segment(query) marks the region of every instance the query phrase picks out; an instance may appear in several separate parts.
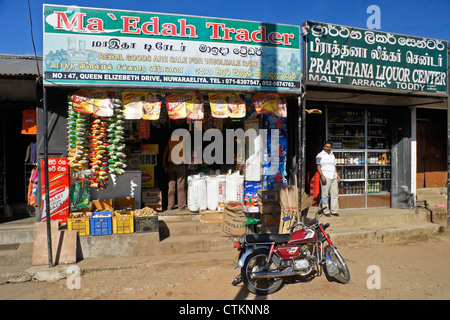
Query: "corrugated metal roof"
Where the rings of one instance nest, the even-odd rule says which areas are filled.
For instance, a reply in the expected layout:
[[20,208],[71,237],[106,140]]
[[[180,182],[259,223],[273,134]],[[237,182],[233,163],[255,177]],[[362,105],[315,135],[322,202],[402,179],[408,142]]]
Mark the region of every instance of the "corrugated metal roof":
[[42,74],[43,69],[42,64],[42,57],[27,56],[21,55],[10,55],[0,54],[0,77],[5,76],[38,76],[38,71],[36,61],[37,60],[39,67],[39,72]]

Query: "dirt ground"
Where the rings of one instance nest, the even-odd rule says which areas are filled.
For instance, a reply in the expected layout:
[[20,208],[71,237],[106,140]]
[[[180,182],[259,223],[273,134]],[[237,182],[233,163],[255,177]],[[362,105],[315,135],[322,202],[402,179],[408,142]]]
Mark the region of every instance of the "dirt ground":
[[[351,282],[345,285],[328,281],[324,275],[305,280],[301,279],[290,279],[278,292],[266,297],[258,297],[248,292],[242,283],[235,287],[230,284],[239,271],[234,266],[237,250],[221,253],[201,253],[196,255],[150,258],[146,261],[121,269],[89,271],[81,275],[78,289],[69,289],[67,279],[52,283],[31,281],[22,283],[0,285],[0,300],[83,300],[87,299],[118,300],[254,300],[258,299],[277,300],[326,300],[331,299],[336,300],[450,300],[450,233],[446,232],[435,236],[419,236],[395,243],[362,244],[354,243],[336,243],[337,247],[349,266],[351,274]],[[368,288],[378,283],[380,288]],[[372,280],[378,275],[379,282]],[[369,266],[378,266],[377,271]]]

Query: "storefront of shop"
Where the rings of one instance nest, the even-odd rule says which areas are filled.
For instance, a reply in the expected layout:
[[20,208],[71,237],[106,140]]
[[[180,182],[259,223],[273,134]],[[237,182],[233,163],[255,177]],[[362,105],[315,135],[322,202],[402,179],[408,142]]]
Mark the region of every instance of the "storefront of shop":
[[[407,208],[414,206],[416,188],[421,186],[418,180],[426,176],[422,170],[423,158],[427,157],[443,174],[437,173],[436,186],[445,186],[447,174],[446,149],[446,124],[448,104],[447,81],[447,71],[448,45],[446,41],[414,37],[316,22],[306,22],[303,26],[303,65],[306,93],[303,116],[306,122],[305,160],[304,175],[307,190],[316,190],[319,182],[315,172],[315,156],[321,149],[323,141],[333,141],[333,151],[337,160],[337,167],[341,178],[339,203],[341,208],[363,208],[384,207]],[[417,119],[432,113],[438,113],[443,121],[433,123],[435,131],[444,133],[439,139],[421,140]],[[439,149],[443,152],[437,153],[433,151]]]
[[[278,185],[297,184],[298,117],[300,88],[300,27],[247,21],[90,8],[44,5],[44,99],[48,109],[48,146],[51,218],[62,223],[77,217],[91,219],[91,234],[105,233],[92,229],[92,219],[100,212],[122,215],[147,208],[154,214],[181,203],[180,198],[185,197],[186,209],[195,212],[206,210],[221,212],[226,202],[241,202],[245,213],[260,214],[256,199],[258,190],[274,190]],[[38,110],[38,140],[43,142],[45,122],[43,110]],[[174,181],[171,169],[182,165],[184,185]],[[182,156],[175,145],[176,152],[165,152],[171,138],[183,146]],[[40,142],[38,152],[42,161],[45,151]],[[43,182],[45,162],[41,162],[40,178]],[[114,225],[106,234],[120,232]],[[185,189],[185,193],[173,190],[174,185]]]

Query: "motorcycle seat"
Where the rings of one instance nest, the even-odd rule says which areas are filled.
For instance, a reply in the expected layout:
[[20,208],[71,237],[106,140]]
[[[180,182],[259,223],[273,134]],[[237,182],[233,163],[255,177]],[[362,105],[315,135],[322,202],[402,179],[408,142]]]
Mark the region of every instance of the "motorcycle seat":
[[288,239],[289,241],[291,235],[289,234],[255,234],[251,235],[246,235],[245,239],[247,243],[261,243],[265,242],[265,243],[269,242],[282,243],[288,242]]

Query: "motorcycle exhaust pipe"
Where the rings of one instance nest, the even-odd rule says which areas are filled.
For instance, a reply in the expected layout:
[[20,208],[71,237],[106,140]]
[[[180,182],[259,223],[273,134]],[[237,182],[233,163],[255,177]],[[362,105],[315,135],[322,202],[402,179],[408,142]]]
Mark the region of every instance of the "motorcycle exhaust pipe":
[[273,278],[278,277],[285,277],[298,275],[302,274],[302,271],[290,271],[288,272],[256,272],[251,274],[250,278],[253,279]]

